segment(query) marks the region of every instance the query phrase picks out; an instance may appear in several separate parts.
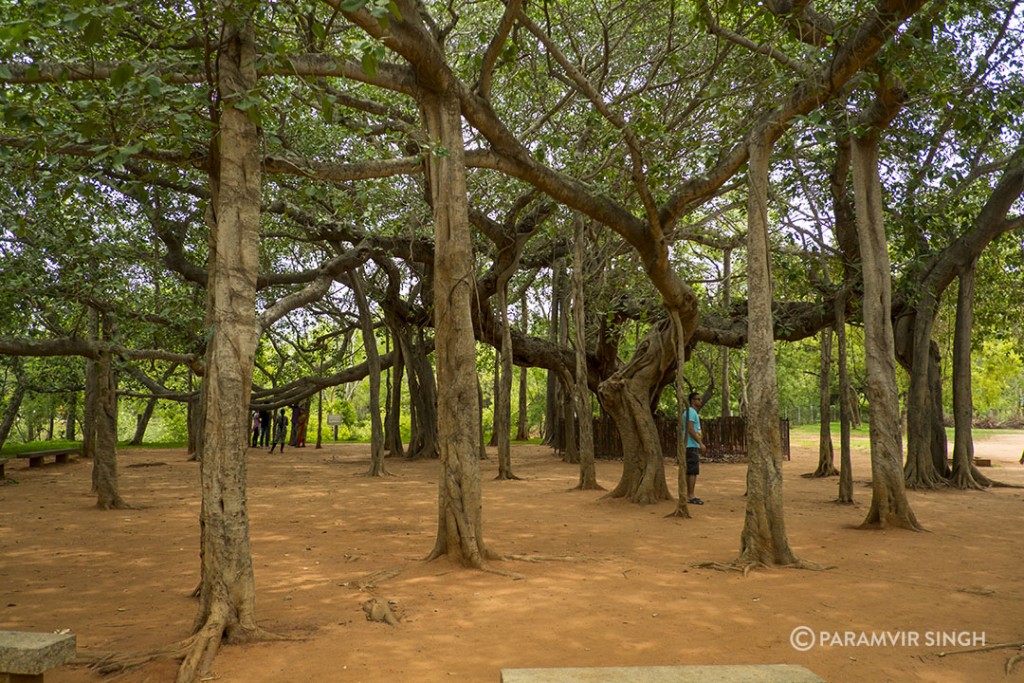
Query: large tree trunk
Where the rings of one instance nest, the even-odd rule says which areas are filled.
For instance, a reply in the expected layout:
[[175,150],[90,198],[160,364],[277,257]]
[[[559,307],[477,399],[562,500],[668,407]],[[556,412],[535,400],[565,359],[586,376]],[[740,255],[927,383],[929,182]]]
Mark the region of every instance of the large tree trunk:
[[369,407],[371,426],[371,461],[367,476],[380,477],[389,475],[384,464],[384,438],[380,402],[381,367],[371,311],[365,295],[364,279],[358,268],[350,272],[349,277],[357,306],[367,363],[370,388]]
[[596,479],[591,393],[589,392],[586,352],[585,306],[583,277],[585,253],[584,246],[585,241],[584,218],[577,213],[574,217],[575,246],[573,274],[573,300],[575,360],[575,371],[574,394],[579,436],[579,479],[576,490],[602,490]]
[[762,139],[750,143],[748,179],[748,233],[747,242],[748,278],[748,355],[751,371],[747,426],[748,455],[746,512],[738,562],[744,565],[792,565],[800,562],[788,544],[783,513],[782,468],[783,455],[779,420],[772,309],[772,291],[767,213],[771,143]]
[[430,142],[448,153],[427,155],[427,179],[435,223],[434,289],[438,412],[438,440],[440,452],[439,501],[437,536],[430,558],[446,556],[466,566],[482,567],[489,555],[483,537],[479,453],[481,434],[475,365],[475,341],[470,302],[475,290],[460,106],[456,92],[449,90],[424,93],[420,102]]
[[407,457],[414,459],[440,457],[438,426],[438,391],[433,369],[427,354],[428,345],[421,329],[414,337],[410,335],[411,344],[407,358],[409,374],[412,421],[412,431]]
[[[941,384],[938,349],[931,338],[938,306],[937,296],[926,288],[921,294],[922,298],[908,315],[900,317],[895,330],[896,344],[898,358],[902,356],[910,378],[907,400],[907,451],[904,472],[906,486],[910,488],[934,488],[943,483],[942,478],[945,473],[946,449],[945,432],[941,417]],[[943,436],[935,437],[936,421]],[[939,398],[938,414],[935,413],[935,396]]]
[[895,353],[891,316],[891,290],[890,267],[883,219],[882,192],[878,171],[878,139],[872,134],[865,137],[854,139],[852,144],[856,213],[864,286],[863,313],[868,394],[871,413],[870,438],[872,473],[872,502],[863,526],[894,527],[921,529],[906,497],[903,476],[899,410],[896,380]]
[[653,326],[638,347],[632,359],[598,387],[603,406],[615,422],[621,438],[623,453],[623,470],[618,484],[607,496],[612,497],[625,497],[636,503],[646,504],[672,499],[665,478],[664,461],[659,434],[652,411],[653,399],[670,378],[676,362],[676,340],[671,319],[665,319]]
[[201,546],[201,577],[198,609],[194,625],[195,636],[178,671],[176,683],[197,683],[206,673],[222,642],[249,640],[261,635],[255,616],[255,583],[250,541],[246,486],[246,455],[250,425],[248,410],[255,353],[259,335],[255,313],[258,266],[261,175],[257,128],[245,113],[230,104],[252,92],[257,84],[254,25],[242,19],[239,24],[225,24],[217,60],[220,110],[219,139],[214,143],[210,177],[213,212],[209,244],[208,289],[208,328],[212,331],[207,347],[203,393],[203,426],[200,453],[202,499],[200,522]]
[[834,465],[834,451],[832,442],[830,421],[831,417],[831,385],[832,329],[828,327],[821,331],[820,338],[819,406],[820,421],[819,438],[819,458],[817,468],[810,476],[815,477],[826,477],[835,476],[838,472]]
[[[116,390],[117,382],[111,355],[104,350],[100,355],[96,365],[96,380],[97,384],[95,434],[95,451],[93,459],[93,482],[97,496],[97,507],[101,509],[122,509],[129,507],[119,494],[117,470],[117,454],[116,450],[118,406]],[[112,332],[110,319],[104,315],[104,338],[109,339]]]
[[954,441],[951,486],[962,489],[981,489],[991,485],[991,481],[975,467],[972,430],[973,410],[971,360],[971,344],[976,266],[976,259],[960,274],[953,347],[953,389]]

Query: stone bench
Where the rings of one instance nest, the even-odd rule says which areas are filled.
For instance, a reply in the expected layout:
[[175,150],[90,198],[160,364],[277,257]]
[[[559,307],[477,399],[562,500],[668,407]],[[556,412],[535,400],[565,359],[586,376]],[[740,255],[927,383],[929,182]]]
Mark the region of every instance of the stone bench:
[[801,666],[774,664],[770,665],[707,665],[586,668],[559,668],[501,669],[501,683],[825,683],[824,679]]
[[56,633],[41,633],[14,631],[0,631],[0,683],[42,683],[44,673],[73,659],[76,655],[76,639],[74,634]]
[[20,453],[14,456],[20,459],[28,459],[29,463],[29,467],[42,467],[45,458],[53,457],[56,463],[67,463],[71,457],[77,457],[81,455],[81,449],[77,447],[56,449],[40,451],[36,451]]

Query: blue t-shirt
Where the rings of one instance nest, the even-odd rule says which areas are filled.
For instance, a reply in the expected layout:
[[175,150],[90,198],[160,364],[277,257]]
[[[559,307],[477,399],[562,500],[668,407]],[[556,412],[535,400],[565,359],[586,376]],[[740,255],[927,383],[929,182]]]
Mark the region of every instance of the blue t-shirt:
[[[701,434],[700,418],[696,410],[692,406],[687,409],[685,417],[692,426],[694,431],[699,434]],[[700,444],[693,438],[684,422],[684,429],[686,430],[687,448],[700,448]]]

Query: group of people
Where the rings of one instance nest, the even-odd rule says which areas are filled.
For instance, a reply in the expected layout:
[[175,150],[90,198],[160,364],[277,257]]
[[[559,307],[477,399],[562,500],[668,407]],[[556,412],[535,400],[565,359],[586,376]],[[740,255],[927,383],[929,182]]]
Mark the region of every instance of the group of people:
[[[288,419],[283,407],[276,414],[267,410],[254,411],[252,415],[251,442],[251,447],[270,446],[269,452],[273,453],[276,447],[280,445],[280,453],[284,451],[288,429]],[[292,424],[293,445],[304,446],[305,423],[300,425]],[[300,444],[296,439],[303,439]]]

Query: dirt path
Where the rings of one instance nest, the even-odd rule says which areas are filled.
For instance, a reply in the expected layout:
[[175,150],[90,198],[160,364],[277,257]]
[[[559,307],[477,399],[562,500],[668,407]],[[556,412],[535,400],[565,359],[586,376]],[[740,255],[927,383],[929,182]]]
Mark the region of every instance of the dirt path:
[[[835,568],[822,572],[774,570],[742,575],[695,567],[698,563],[735,558],[743,519],[745,465],[705,464],[697,492],[707,503],[688,521],[665,518],[675,503],[638,507],[591,492],[568,492],[578,473],[542,447],[515,446],[512,465],[523,481],[492,482],[496,460],[484,462],[484,531],[493,550],[516,558],[495,565],[519,579],[420,560],[434,544],[437,463],[388,461],[396,477],[375,481],[358,476],[369,466],[367,446],[288,449],[283,457],[250,450],[250,514],[261,625],[294,641],[225,647],[215,662],[214,680],[229,683],[272,681],[350,682],[463,681],[498,683],[500,668],[750,663],[800,663],[831,681],[968,682],[1002,680],[1008,650],[940,657],[937,653],[976,643],[1024,641],[1024,590],[1020,581],[1024,542],[1024,490],[910,492],[912,504],[927,533],[856,530],[870,503],[867,454],[855,453],[856,505],[835,505],[837,479],[811,480],[798,476],[815,468],[816,450],[798,447],[784,473],[789,539],[800,557]],[[9,464],[8,475],[20,483],[0,486],[0,629],[74,631],[81,651],[144,649],[186,637],[196,609],[188,594],[197,581],[198,470],[179,450],[129,451],[121,455],[121,493],[140,509],[104,512],[94,509],[88,462],[31,469]],[[1018,465],[1024,434],[979,439],[975,454],[993,459],[991,477],[1024,485],[1024,467]],[[372,597],[393,601],[403,620],[395,627],[367,621],[360,605]],[[118,679],[130,683],[173,681],[174,663],[156,663]],[[94,683],[105,679],[86,669],[67,666],[46,675],[48,683]],[[600,462],[599,481],[609,488],[619,479],[620,463]],[[814,642],[803,652],[790,639],[799,626],[810,630]],[[675,464],[668,464],[668,480],[675,482]],[[1005,680],[1024,680],[1024,670]]]

